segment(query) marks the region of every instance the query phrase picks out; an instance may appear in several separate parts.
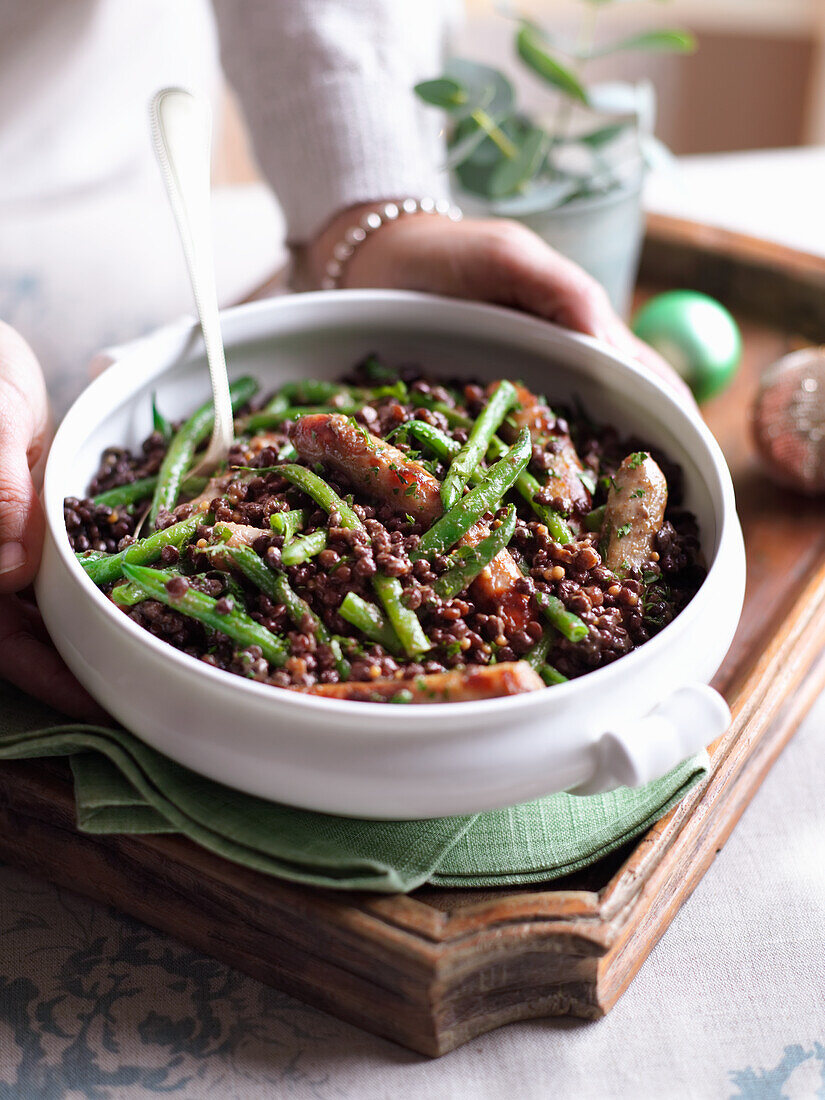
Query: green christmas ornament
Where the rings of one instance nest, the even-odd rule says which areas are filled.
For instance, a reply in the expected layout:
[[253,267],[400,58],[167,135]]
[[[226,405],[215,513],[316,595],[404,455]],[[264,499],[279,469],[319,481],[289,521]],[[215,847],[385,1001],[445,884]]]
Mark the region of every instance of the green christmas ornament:
[[674,368],[689,385],[698,402],[702,402],[725,389],[734,376],[741,360],[742,337],[734,318],[718,301],[702,293],[685,290],[664,292],[651,299],[637,313],[632,324],[634,333],[658,351]]

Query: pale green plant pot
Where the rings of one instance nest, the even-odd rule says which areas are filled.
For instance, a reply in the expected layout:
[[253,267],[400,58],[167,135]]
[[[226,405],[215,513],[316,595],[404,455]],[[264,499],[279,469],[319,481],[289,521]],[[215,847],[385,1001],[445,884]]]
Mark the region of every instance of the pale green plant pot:
[[508,217],[520,222],[534,231],[552,247],[575,262],[601,283],[618,313],[626,318],[629,314],[638,266],[644,228],[644,221],[641,202],[642,182],[638,181],[613,190],[605,195],[572,201],[562,206],[549,210],[538,205],[532,209],[527,198],[518,202],[517,212],[508,211],[505,204],[492,205],[477,195],[459,191],[455,199],[467,215]]

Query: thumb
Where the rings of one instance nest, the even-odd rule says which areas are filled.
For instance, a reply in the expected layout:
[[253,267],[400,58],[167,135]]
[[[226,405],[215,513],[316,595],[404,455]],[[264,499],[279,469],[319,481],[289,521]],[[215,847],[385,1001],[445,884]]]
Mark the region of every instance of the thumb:
[[31,471],[44,452],[47,437],[48,411],[45,388],[38,363],[25,341],[8,326],[0,324],[0,594],[13,592],[31,583],[39,565],[44,529],[44,521]]

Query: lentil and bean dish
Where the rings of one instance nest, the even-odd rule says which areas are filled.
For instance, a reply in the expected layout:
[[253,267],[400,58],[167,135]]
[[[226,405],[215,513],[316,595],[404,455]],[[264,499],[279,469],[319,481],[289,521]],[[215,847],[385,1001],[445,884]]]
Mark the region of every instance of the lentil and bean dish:
[[178,649],[212,666],[285,689],[357,701],[420,703],[490,698],[556,685],[608,664],[658,633],[690,600],[705,577],[695,519],[680,507],[680,470],[639,440],[623,439],[613,427],[594,424],[582,409],[551,408],[546,399],[507,379],[483,385],[430,377],[417,367],[392,368],[371,356],[338,382],[296,380],[261,402],[252,378],[232,384],[236,439],[225,466],[208,480],[186,477],[212,427],[211,405],[204,406],[183,423],[172,427],[153,403],[154,430],[138,453],[108,448],[84,499],[65,500],[65,520],[70,543],[90,578],[136,623]]

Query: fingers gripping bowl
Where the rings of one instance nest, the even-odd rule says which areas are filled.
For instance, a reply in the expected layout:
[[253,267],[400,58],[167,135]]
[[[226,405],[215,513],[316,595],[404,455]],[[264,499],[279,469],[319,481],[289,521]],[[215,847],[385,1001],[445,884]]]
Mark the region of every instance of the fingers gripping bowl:
[[[483,385],[518,377],[532,393],[547,393],[552,404],[582,402],[593,421],[615,425],[623,436],[643,439],[683,469],[686,507],[697,517],[707,576],[690,602],[661,632],[619,660],[577,677],[564,682],[511,697],[396,707],[281,690],[200,662],[145,631],[90,582],[65,537],[63,497],[82,497],[105,449],[115,443],[134,449],[152,431],[151,396],[171,419],[184,419],[205,395],[201,350],[188,325],[173,326],[126,349],[71,409],[55,440],[46,475],[45,496],[49,533],[37,592],[47,625],[71,668],[111,712],[150,744],[195,770],[258,795],[329,812],[395,818],[464,813],[516,802],[560,789],[595,790],[652,779],[721,733],[727,716],[722,702],[706,687],[733,637],[743,597],[744,557],[728,471],[711,435],[656,382],[588,340],[501,309],[394,292],[342,292],[261,302],[224,313],[224,330],[233,376],[255,375],[264,394],[298,379],[332,380],[377,349],[388,363],[418,363],[440,378],[477,379]],[[455,467],[444,459],[440,496],[465,493],[464,484],[448,486]],[[518,447],[516,414],[504,450]],[[340,472],[326,466],[322,473],[341,489]],[[512,656],[524,657],[531,635]],[[495,402],[485,394],[476,411]],[[506,421],[494,425],[506,436]]]

